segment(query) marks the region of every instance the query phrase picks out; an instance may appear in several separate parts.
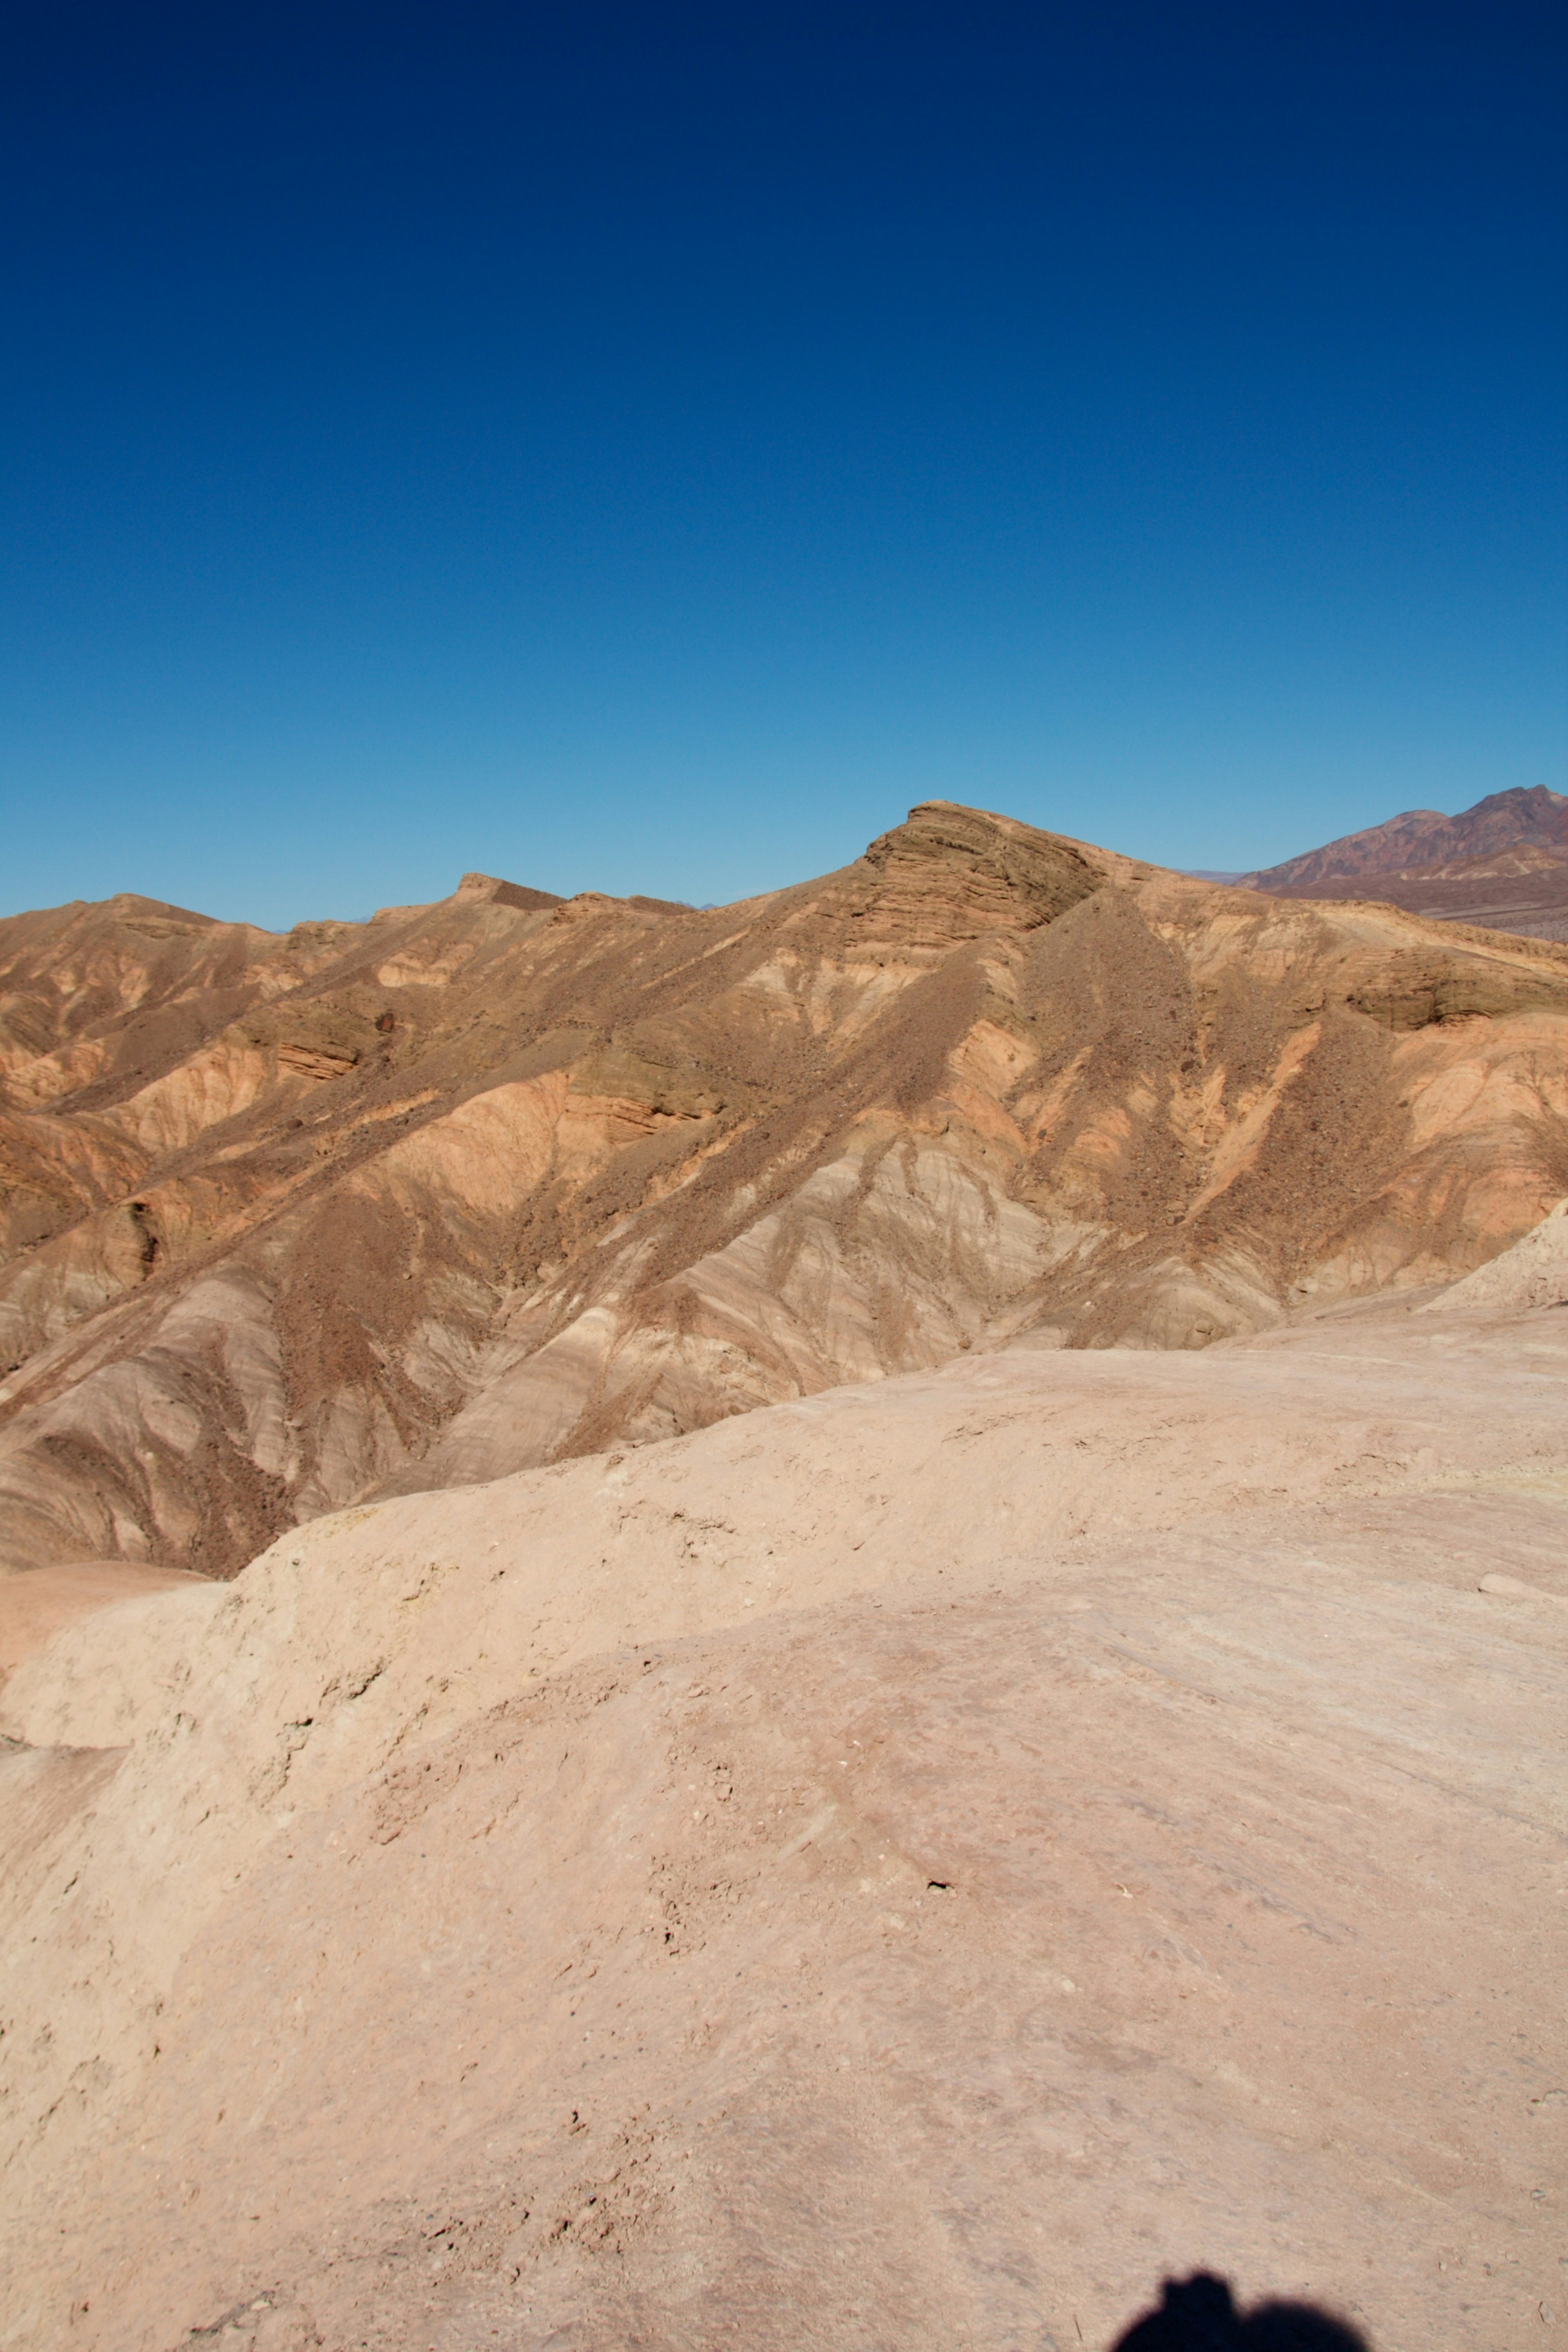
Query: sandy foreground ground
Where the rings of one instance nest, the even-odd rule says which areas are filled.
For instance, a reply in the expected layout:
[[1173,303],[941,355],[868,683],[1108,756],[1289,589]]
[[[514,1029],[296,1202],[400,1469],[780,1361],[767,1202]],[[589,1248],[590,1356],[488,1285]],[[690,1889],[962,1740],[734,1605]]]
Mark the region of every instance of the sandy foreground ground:
[[115,1559],[45,1566],[36,1570],[0,1574],[0,1681],[48,1640],[63,1625],[110,1604],[200,1582],[188,1573]]
[[1172,2271],[1221,2270],[1244,2295],[1301,2295],[1347,2315],[1381,2352],[1568,2345],[1568,1312],[1543,1298],[1538,1241],[1529,1283],[1339,1312],[1194,1354],[1013,1351],[750,1414],[675,1442],[335,1515],[286,1536],[236,1582],[138,1597],[63,1624],[0,1691],[5,2165],[1,2346],[161,2352],[192,2342],[282,2352],[951,2347],[1030,2352],[1110,2346]]

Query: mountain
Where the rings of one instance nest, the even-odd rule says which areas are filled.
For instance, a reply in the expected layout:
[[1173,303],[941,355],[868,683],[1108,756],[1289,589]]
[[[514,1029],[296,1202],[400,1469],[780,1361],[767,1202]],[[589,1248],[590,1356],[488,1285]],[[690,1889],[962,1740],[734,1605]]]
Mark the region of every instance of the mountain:
[[984,812],[927,803],[842,871],[726,908],[546,893],[473,875],[447,900],[276,936],[129,897],[0,923],[0,1564],[124,1560],[226,1578],[285,1531],[326,1512],[676,1436],[750,1409],[1008,1349],[1195,1348],[1330,1301],[1464,1275],[1529,1230],[1568,1187],[1568,952],[1517,939],[1462,937],[1385,908],[1339,909],[1202,884]]
[[1451,820],[1431,812],[1414,812],[1269,869],[1236,878],[1246,886],[1291,898],[1379,900],[1425,918],[1554,940],[1568,940],[1568,798],[1538,787],[1495,794]]
[[1538,786],[1493,793],[1455,817],[1423,810],[1407,812],[1378,826],[1341,838],[1274,866],[1239,877],[1244,886],[1276,892],[1372,876],[1392,878],[1430,875],[1463,862],[1471,872],[1517,870],[1469,863],[1523,849],[1541,850],[1552,857],[1568,858],[1568,797]]

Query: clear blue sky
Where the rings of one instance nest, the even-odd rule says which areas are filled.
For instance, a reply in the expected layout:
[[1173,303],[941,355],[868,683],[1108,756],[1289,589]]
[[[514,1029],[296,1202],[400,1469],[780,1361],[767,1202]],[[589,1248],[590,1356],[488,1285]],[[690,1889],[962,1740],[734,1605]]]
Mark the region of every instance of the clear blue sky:
[[0,356],[0,908],[132,889],[274,925],[442,894],[473,866],[536,884],[721,900],[842,863],[921,797],[971,801],[1172,864],[1245,868],[1418,804],[1454,810],[1510,784],[1564,786],[1564,18],[1554,5],[524,5],[12,1],[0,60],[4,332]]

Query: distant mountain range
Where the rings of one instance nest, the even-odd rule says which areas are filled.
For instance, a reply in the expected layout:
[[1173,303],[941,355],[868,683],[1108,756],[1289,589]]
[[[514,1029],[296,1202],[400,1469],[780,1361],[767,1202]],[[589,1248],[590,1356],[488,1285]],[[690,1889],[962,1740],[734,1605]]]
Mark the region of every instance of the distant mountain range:
[[1237,877],[1243,887],[1292,898],[1380,899],[1422,915],[1543,938],[1568,939],[1568,796],[1540,786],[1495,793],[1456,816],[1417,809],[1265,869]]

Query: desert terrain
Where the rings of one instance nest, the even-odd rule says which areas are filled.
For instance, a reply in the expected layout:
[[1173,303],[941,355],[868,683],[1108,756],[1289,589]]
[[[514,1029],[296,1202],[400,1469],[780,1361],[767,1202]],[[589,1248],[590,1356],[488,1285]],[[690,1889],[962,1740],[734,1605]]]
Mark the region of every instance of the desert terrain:
[[1199,2269],[1336,2314],[1377,2352],[1568,2344],[1568,950],[1400,911],[1209,887],[977,812],[929,803],[839,876],[724,910],[566,900],[472,877],[453,899],[283,941],[136,900],[16,919],[5,934],[9,1191],[0,1709],[0,2347],[142,2352],[219,2343],[247,2352],[1109,2350],[1174,2276]]
[[113,1560],[227,1577],[289,1527],[374,1495],[447,1485],[689,1432],[735,1412],[1006,1345],[1190,1347],[1275,1324],[1301,1306],[1461,1276],[1527,1232],[1568,1189],[1568,948],[1366,906],[1305,903],[1208,886],[983,812],[929,803],[841,872],[728,908],[545,894],[471,875],[450,899],[277,937],[133,899],[0,923],[0,1566]]

